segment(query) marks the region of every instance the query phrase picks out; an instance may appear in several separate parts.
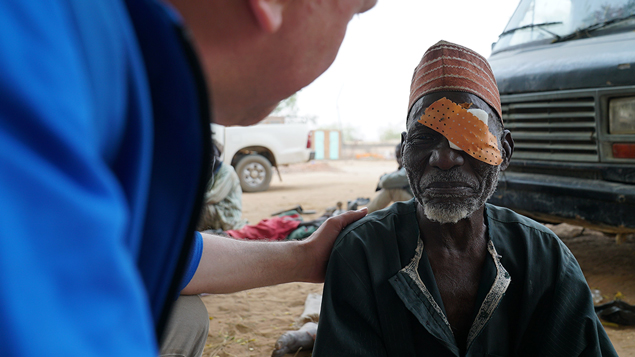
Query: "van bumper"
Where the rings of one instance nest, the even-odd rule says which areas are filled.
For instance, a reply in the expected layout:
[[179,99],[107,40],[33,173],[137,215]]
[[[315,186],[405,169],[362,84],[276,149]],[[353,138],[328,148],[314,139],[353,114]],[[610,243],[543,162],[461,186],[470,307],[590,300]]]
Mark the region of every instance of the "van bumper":
[[618,232],[622,228],[626,231],[635,231],[635,185],[580,178],[555,176],[540,174],[512,172],[502,172],[498,184],[497,190],[489,201],[493,204],[510,208],[522,212],[532,213],[538,216],[551,216],[555,218],[562,218],[592,225],[616,227]]

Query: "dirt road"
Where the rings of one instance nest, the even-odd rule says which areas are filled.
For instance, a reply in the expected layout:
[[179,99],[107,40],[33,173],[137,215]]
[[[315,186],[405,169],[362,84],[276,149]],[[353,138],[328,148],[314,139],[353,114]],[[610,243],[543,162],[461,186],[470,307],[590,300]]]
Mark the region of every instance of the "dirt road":
[[[270,356],[275,342],[284,331],[295,329],[293,322],[302,313],[306,296],[310,293],[321,293],[322,285],[294,283],[233,294],[208,296],[203,298],[210,316],[210,329],[206,347],[203,356]],[[396,170],[395,161],[333,161],[302,164],[281,169],[283,182],[274,175],[270,190],[265,192],[243,195],[244,216],[252,224],[269,217],[271,213],[300,205],[306,210],[316,210],[317,214],[304,216],[306,220],[315,218],[322,214],[327,207],[335,206],[337,201],[344,202],[360,197],[373,197],[379,175]],[[635,305],[635,243],[632,238],[618,246],[612,237],[587,232],[581,236],[563,239],[578,259],[591,288],[597,288],[609,299],[619,292],[623,294],[625,301]],[[606,326],[606,329],[620,356],[635,356],[635,328],[623,328]],[[298,356],[310,356],[309,352],[300,352]]]

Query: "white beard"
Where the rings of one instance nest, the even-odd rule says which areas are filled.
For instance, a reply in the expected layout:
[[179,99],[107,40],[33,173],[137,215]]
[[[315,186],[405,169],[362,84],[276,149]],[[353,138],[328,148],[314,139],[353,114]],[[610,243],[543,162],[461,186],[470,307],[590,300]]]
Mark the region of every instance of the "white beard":
[[456,197],[447,196],[447,200],[441,200],[437,198],[435,202],[427,197],[423,197],[419,202],[422,204],[426,217],[431,220],[443,224],[451,223],[453,224],[469,216],[485,204],[486,202],[496,190],[500,168],[499,166],[490,167],[481,185],[479,195],[474,197],[464,198],[457,203]]
[[429,220],[437,222],[443,224],[452,223],[456,223],[461,220],[467,217],[475,211],[475,209],[471,209],[466,205],[449,205],[439,204],[441,205],[427,203],[423,205],[425,215]]

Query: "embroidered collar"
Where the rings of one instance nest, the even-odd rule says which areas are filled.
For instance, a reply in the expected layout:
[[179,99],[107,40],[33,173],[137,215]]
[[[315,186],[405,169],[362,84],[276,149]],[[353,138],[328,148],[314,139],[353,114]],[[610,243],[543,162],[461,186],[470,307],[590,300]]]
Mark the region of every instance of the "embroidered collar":
[[[491,239],[487,243],[487,249],[496,267],[496,276],[494,282],[481,305],[469,332],[466,346],[468,350],[473,342],[480,333],[490,319],[504,295],[511,281],[511,277],[502,264],[500,260],[501,256],[497,254],[495,247]],[[424,244],[420,237],[419,237],[414,256],[408,265],[401,270],[398,274],[402,273],[407,275],[421,292],[435,312],[445,324],[449,332],[453,336],[451,327],[443,311],[421,279],[418,270],[419,265],[423,252]]]

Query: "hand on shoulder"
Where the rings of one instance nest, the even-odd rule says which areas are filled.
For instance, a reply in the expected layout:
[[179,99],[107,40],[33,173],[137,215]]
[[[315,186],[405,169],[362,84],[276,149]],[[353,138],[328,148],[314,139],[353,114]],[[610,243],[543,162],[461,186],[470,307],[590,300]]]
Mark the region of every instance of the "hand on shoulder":
[[300,248],[299,271],[303,273],[300,277],[301,281],[320,283],[324,281],[325,274],[327,265],[333,245],[340,232],[348,225],[366,216],[368,212],[366,208],[354,211],[349,211],[343,214],[327,219],[316,232],[300,243]]

